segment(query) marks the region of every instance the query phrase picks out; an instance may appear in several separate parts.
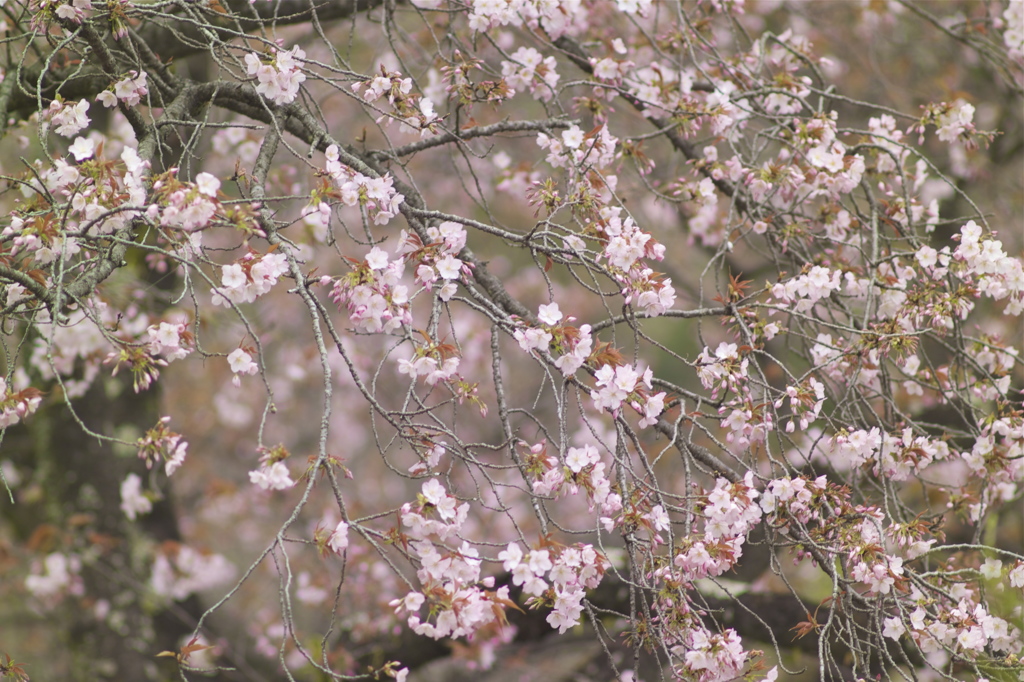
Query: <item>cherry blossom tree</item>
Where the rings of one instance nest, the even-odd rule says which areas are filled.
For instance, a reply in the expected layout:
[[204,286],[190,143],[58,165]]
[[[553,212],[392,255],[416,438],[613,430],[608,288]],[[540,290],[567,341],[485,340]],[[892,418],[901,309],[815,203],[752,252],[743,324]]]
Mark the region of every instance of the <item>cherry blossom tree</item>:
[[[1024,680],[1024,2],[799,2],[795,0],[8,0],[2,7],[6,55],[0,85],[5,216],[0,221],[2,544],[4,595],[21,603],[19,619],[49,619],[63,633],[52,667],[69,679],[427,679],[433,660],[454,656],[483,675],[512,650],[529,658],[560,638],[594,648],[596,666],[567,673],[599,680]],[[1,637],[0,678],[26,679],[45,666]]]

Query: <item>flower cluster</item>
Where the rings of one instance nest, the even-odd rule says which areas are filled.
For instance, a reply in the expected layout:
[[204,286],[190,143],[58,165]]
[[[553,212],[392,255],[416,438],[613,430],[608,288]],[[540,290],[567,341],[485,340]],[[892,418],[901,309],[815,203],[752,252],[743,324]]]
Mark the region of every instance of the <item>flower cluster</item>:
[[[511,572],[513,584],[523,586],[523,593],[535,596],[534,603],[547,603],[553,601],[553,608],[546,621],[561,634],[578,624],[583,608],[582,603],[586,589],[593,589],[597,587],[609,566],[608,561],[589,544],[579,544],[572,546],[549,545],[547,549],[535,549],[524,555],[518,544],[513,542],[497,557],[502,561],[504,570]],[[551,584],[544,580],[546,575]]]
[[693,679],[699,682],[722,682],[740,677],[748,655],[742,644],[740,637],[734,630],[728,629],[722,633],[713,633],[702,627],[691,629],[684,644],[672,648],[672,653],[683,660],[675,665],[687,679]]
[[265,464],[256,470],[249,472],[250,482],[265,490],[281,490],[289,488],[295,485],[295,481],[291,479],[289,470],[283,462],[276,462],[271,464]]
[[327,171],[333,180],[338,190],[338,198],[344,205],[364,207],[372,218],[375,224],[386,224],[399,212],[399,207],[404,200],[404,196],[396,191],[393,186],[394,180],[390,174],[375,178],[366,176],[347,167],[340,162],[340,153],[337,145],[331,145],[326,151]]
[[539,305],[538,319],[542,326],[534,327],[522,322],[513,332],[513,336],[523,350],[529,353],[550,351],[563,353],[555,360],[555,364],[566,376],[570,376],[591,359],[593,348],[593,338],[591,334],[591,326],[586,324],[576,327],[569,325],[576,318],[568,317],[563,323],[563,315],[557,302]]
[[744,537],[761,518],[761,509],[753,502],[759,495],[753,484],[753,473],[748,471],[742,482],[732,483],[723,478],[718,478],[714,489],[707,494],[706,503],[701,507],[705,520],[705,532],[708,538],[715,539],[726,537]]
[[[421,137],[434,130],[439,119],[434,109],[434,103],[430,98],[412,92],[413,82],[411,78],[403,78],[401,73],[390,71],[382,64],[380,68],[380,74],[366,81],[358,81],[352,85],[352,90],[358,92],[363,89],[363,97],[366,102],[373,102],[383,97],[388,100],[396,113],[387,120],[399,120],[402,124],[401,129],[410,132],[420,131]],[[379,124],[386,117],[382,116],[376,120]]]
[[339,308],[343,305],[347,307],[351,320],[357,328],[371,333],[382,332],[389,333],[412,321],[407,287],[400,283],[406,265],[401,258],[390,262],[386,251],[374,246],[363,261],[351,261],[353,268],[350,273],[335,280],[325,276],[321,281],[325,284],[333,284],[330,297]]
[[[635,65],[632,61],[624,60],[619,60],[609,57],[598,60],[595,58],[591,58],[594,78],[601,81],[620,84],[623,78]],[[620,54],[624,54],[626,50],[620,39],[616,39],[621,50]]]
[[194,183],[181,182],[175,177],[176,169],[157,179],[153,184],[153,190],[158,200],[147,207],[146,216],[153,221],[159,220],[160,226],[192,232],[201,230],[208,227],[215,216],[222,207],[217,198],[220,182],[214,175],[204,172],[198,174]]
[[900,579],[904,576],[903,561],[900,557],[885,556],[877,557],[878,561],[870,563],[862,560],[851,558],[851,575],[853,579],[866,584],[870,593],[886,595]]
[[995,503],[1011,501],[1017,494],[1020,482],[1024,479],[1024,422],[1018,417],[1002,417],[985,424],[970,451],[961,452],[960,456],[974,475],[988,482],[982,492],[981,499],[969,505],[970,518],[977,522],[983,511]]
[[291,479],[290,473],[284,461],[289,455],[288,451],[281,445],[272,448],[262,449],[263,454],[260,459],[261,466],[256,470],[249,472],[250,482],[265,490],[283,490],[294,486],[296,482]]
[[[725,440],[730,443],[734,442],[741,446],[746,446],[753,442],[762,441],[767,433],[771,432],[774,426],[774,418],[770,411],[764,409],[764,405],[753,405],[749,399],[735,399],[719,408],[719,414],[729,413],[722,422],[722,426],[728,429]],[[791,430],[793,420],[786,426]]]
[[641,375],[630,365],[613,366],[605,363],[595,374],[597,390],[592,390],[591,395],[596,409],[617,412],[625,401],[642,415],[641,427],[653,425],[664,408],[665,392],[652,394],[652,385],[653,371],[648,367]]
[[694,534],[686,538],[677,546],[672,568],[659,569],[657,576],[663,580],[671,579],[674,583],[684,583],[710,576],[718,576],[731,569],[739,561],[746,536],[761,519],[762,511],[755,501],[759,494],[753,487],[752,473],[748,473],[743,481],[733,484],[722,478],[717,479],[715,488],[708,493],[700,506],[704,517],[704,535]]
[[[509,26],[519,27],[525,25],[532,29],[542,28],[552,41],[564,35],[578,35],[588,27],[588,11],[586,5],[580,0],[557,0],[553,2],[542,0],[473,0],[471,13],[468,18],[470,29],[481,32],[500,26]],[[441,0],[417,0],[416,4],[438,6]]]
[[[15,235],[13,242],[16,249],[36,253],[35,257],[44,263],[52,262],[60,253],[69,258],[80,252],[79,238],[92,234],[111,234],[121,229],[141,211],[130,207],[140,207],[144,204],[146,195],[144,180],[148,165],[140,160],[135,148],[125,147],[121,154],[123,165],[89,162],[72,165],[63,159],[56,159],[45,168],[40,168],[36,177],[40,178],[47,191],[65,199],[67,203],[60,207],[64,221],[64,234],[75,236],[61,239],[46,227],[47,219],[35,212],[24,216],[12,214],[10,225],[3,230],[3,236]],[[80,163],[94,155],[95,140],[78,137],[71,149]]]
[[[715,539],[697,536],[686,540],[677,547],[678,551],[673,560],[674,570],[670,575],[678,581],[687,582],[711,576],[718,576],[732,568],[742,555],[743,537]],[[660,577],[670,574],[665,571]]]
[[148,351],[153,356],[162,355],[168,362],[181,359],[187,356],[192,351],[190,347],[193,341],[193,335],[187,331],[188,323],[173,323],[164,321],[157,325],[150,325],[146,331],[149,337]]
[[1011,653],[1019,649],[1021,638],[1020,630],[1003,619],[990,613],[981,605],[964,598],[938,613],[933,613],[928,610],[929,599],[914,586],[909,602],[916,607],[905,618],[893,617],[885,619],[884,636],[897,640],[909,631],[912,638],[925,654],[932,654],[956,647],[970,658],[976,657],[988,648],[992,651]]
[[1000,241],[995,239],[982,239],[982,230],[973,220],[964,225],[958,236],[960,243],[953,253],[954,258],[964,263],[967,268],[965,275],[974,279],[980,292],[996,300],[1009,299],[1006,309],[1006,315],[1018,316],[1024,311],[1024,265],[1021,261],[1006,254]]
[[665,257],[665,246],[658,244],[628,216],[625,220],[619,219],[621,210],[616,207],[603,217],[605,221],[601,226],[608,243],[604,248],[604,256],[610,265],[622,270],[629,270],[639,260],[644,257],[660,260]]
[[560,328],[561,333],[559,348],[563,351],[562,355],[555,360],[555,365],[566,376],[571,376],[590,359],[593,348],[593,338],[591,332],[591,325],[584,324],[577,328],[564,325]]
[[605,241],[601,256],[608,264],[613,275],[620,283],[625,301],[643,309],[646,314],[653,317],[663,314],[675,304],[675,291],[670,278],[664,277],[646,265],[642,259],[661,261],[665,254],[665,246],[657,241],[648,233],[640,229],[630,215],[623,218],[621,207],[608,207],[600,209],[599,219],[589,226]]
[[270,291],[280,277],[288,272],[287,258],[283,253],[272,251],[265,254],[250,251],[237,261],[221,267],[221,286],[213,291],[212,301],[214,305],[229,307],[233,304],[249,303]]
[[257,373],[259,368],[249,351],[249,349],[238,348],[228,354],[227,359],[231,370],[233,374],[232,382],[234,386],[240,387],[240,375],[253,375]]
[[643,310],[645,314],[651,317],[656,317],[665,313],[675,305],[676,293],[670,278],[661,276],[649,268],[642,268],[632,274],[632,278],[628,283],[626,293],[627,304],[635,295],[635,305]]
[[514,330],[514,337],[519,344],[520,348],[528,353],[532,353],[533,351],[546,352],[552,339],[552,334],[542,327],[523,326]]
[[973,105],[961,99],[958,99],[952,103],[943,103],[929,107],[927,111],[928,122],[932,123],[937,127],[936,134],[940,140],[946,142],[953,142],[967,138],[975,131],[973,120],[975,109]]
[[455,352],[454,347],[449,344],[437,344],[430,343],[417,346],[412,359],[398,359],[398,370],[400,374],[406,374],[413,378],[424,377],[427,384],[432,386],[449,380],[456,375],[460,362],[460,358]]
[[358,81],[352,85],[352,89],[357,92],[365,88],[363,95],[367,102],[372,102],[385,96],[392,105],[411,93],[412,87],[412,78],[403,78],[401,73],[389,71],[381,64],[381,74],[367,81]]
[[[784,532],[790,532],[793,520],[802,525],[813,524],[821,527],[813,532],[819,537],[828,538],[827,542],[819,544],[818,550],[832,556],[845,556],[847,568],[852,579],[863,584],[870,594],[886,595],[897,589],[902,590],[907,580],[902,557],[884,553],[882,545],[884,513],[876,507],[849,504],[849,490],[828,483],[825,476],[812,481],[802,478],[784,478],[771,481],[762,496],[761,505],[768,517],[768,522]],[[926,551],[929,541],[914,541],[908,551]],[[905,545],[914,537],[911,531],[898,540],[900,545]]]
[[[14,392],[8,385],[6,378],[0,375],[0,430],[16,424],[37,410],[42,400],[42,394],[38,389],[27,387]],[[25,378],[19,375],[19,383]]]
[[[138,314],[131,325],[122,325],[120,337],[109,339],[115,343],[115,349],[107,354],[102,363],[115,365],[111,375],[116,375],[122,367],[127,367],[132,373],[135,393],[146,389],[160,376],[160,368],[167,366],[170,362],[187,356],[191,351],[188,347],[193,341],[192,334],[188,332],[186,323],[175,324],[163,322],[158,326],[148,324],[148,316]],[[144,335],[149,337],[148,341],[144,340]]]
[[548,101],[552,99],[560,77],[555,69],[556,65],[554,57],[543,57],[535,48],[521,47],[511,55],[513,61],[502,61],[502,75],[510,87],[520,90],[529,90],[534,97],[541,101]]
[[809,311],[821,299],[830,296],[832,292],[839,291],[842,285],[842,273],[837,270],[833,271],[821,266],[814,266],[806,273],[782,283],[775,284],[771,291],[772,296],[783,306],[799,312]]
[[148,76],[145,71],[132,71],[130,75],[116,82],[111,90],[105,90],[97,95],[97,100],[108,108],[115,107],[120,100],[125,106],[133,107],[139,104],[145,96],[149,94],[147,83]]
[[925,436],[917,436],[909,428],[898,434],[882,433],[876,426],[869,430],[861,429],[839,434],[833,438],[830,460],[838,469],[844,471],[858,468],[866,464],[872,464],[875,474],[898,480],[905,480],[913,473],[918,473],[933,462],[945,460],[951,452],[946,441]]
[[531,445],[520,443],[528,449],[525,455],[527,473],[531,476],[534,494],[556,498],[564,492],[575,496],[581,489],[587,493],[590,512],[600,505],[600,521],[609,533],[616,525],[616,516],[622,509],[622,498],[618,493],[612,492],[612,485],[606,474],[606,464],[601,461],[598,450],[593,446],[570,447],[566,453],[564,467],[560,466],[557,458],[546,453],[545,442]]
[[58,17],[79,24],[84,20],[86,10],[92,10],[92,3],[88,0],[71,0],[65,4],[62,3],[57,6],[55,13]]
[[[136,441],[139,458],[145,461],[148,470],[161,461],[165,462],[165,474],[170,477],[182,464],[186,456],[188,445],[181,434],[170,431],[166,426],[170,421],[170,416],[164,416],[158,422],[156,426],[146,432],[145,436]],[[122,496],[124,499],[124,488],[122,488]]]
[[[409,592],[405,598],[391,601],[396,614],[408,613],[408,625],[416,633],[436,639],[471,636],[490,626],[501,625],[504,605],[511,604],[507,585],[491,592],[494,582],[493,577],[481,580],[480,569],[482,561],[477,550],[463,540],[458,550],[451,550],[430,540],[433,535],[441,543],[457,535],[467,519],[469,505],[455,500],[437,479],[432,478],[423,483],[415,508],[409,503],[403,505],[400,515],[402,525],[413,540],[408,546],[414,556],[419,558],[420,568],[417,573],[422,586],[421,592]],[[422,619],[418,610],[429,600],[430,621]],[[440,520],[428,518],[436,515]]]
[[[417,511],[413,511],[412,505],[407,504],[402,507],[401,518],[403,526],[408,528],[407,533],[415,539],[424,539],[434,534],[442,540],[446,540],[457,533],[467,518],[469,505],[465,503],[460,505],[455,497],[448,495],[442,484],[434,477],[423,483],[418,500]],[[433,513],[439,517],[440,521],[429,518]]]
[[[544,133],[539,133],[536,140],[537,146],[548,151],[545,161],[554,168],[570,166],[580,171],[597,170],[611,166],[618,156],[618,139],[612,135],[608,127],[604,124],[596,131],[585,133],[577,125],[573,125],[558,137],[551,137]],[[603,179],[609,190],[614,190],[617,182],[616,176],[608,174]],[[604,208],[617,218],[622,209],[617,207]],[[573,180],[583,184],[589,180],[580,172]]]
[[[513,331],[513,336],[524,351],[529,352],[535,351],[546,352],[555,336],[560,333],[559,323],[564,318],[557,301],[552,303],[540,305],[538,311],[538,319],[543,326],[539,327],[534,327],[524,324]],[[582,356],[580,364],[573,368],[573,372],[586,360],[586,356]],[[587,335],[589,339],[589,326]],[[572,321],[572,317],[567,321]]]
[[297,46],[290,50],[274,49],[273,54],[263,58],[255,53],[249,53],[245,55],[247,75],[257,79],[256,91],[278,105],[288,104],[296,99],[301,84],[307,79],[301,68],[301,62],[306,56],[301,47]]
[[787,517],[791,517],[803,524],[818,516],[817,504],[826,492],[827,480],[823,475],[812,481],[801,477],[776,479],[770,482],[761,496],[760,506],[764,513],[769,515],[769,521],[774,524],[783,524],[787,522]]
[[470,274],[470,269],[458,256],[465,246],[467,235],[464,227],[456,222],[446,221],[436,226],[432,226],[427,229],[427,235],[431,241],[425,245],[417,235],[402,231],[399,238],[396,250],[415,270],[415,280],[429,290],[440,283],[437,294],[443,301],[448,301],[457,292],[457,282],[465,275]]
[[90,119],[86,114],[90,105],[88,101],[83,99],[76,103],[66,102],[58,97],[51,102],[46,114],[54,128],[56,133],[65,137],[72,137],[89,125]]
[[[803,182],[813,188],[807,198],[822,195],[835,199],[849,193],[858,186],[865,171],[865,160],[860,154],[847,155],[847,147],[836,138],[836,122],[838,115],[834,110],[829,116],[821,115],[806,122],[794,119],[793,125],[804,147],[805,171]],[[880,146],[893,151],[895,158],[905,158],[908,152],[884,137],[879,142]],[[880,164],[892,163],[891,158],[884,154],[877,154]]]
[[134,521],[138,515],[149,513],[152,509],[152,502],[142,489],[142,480],[136,473],[129,473],[120,486],[121,503],[120,507],[130,521]]
[[[422,592],[410,592],[404,599],[392,601],[398,615],[404,611],[409,613],[407,621],[410,628],[418,634],[438,640],[446,637],[455,638],[471,636],[488,626],[501,624],[495,611],[501,612],[501,604],[510,603],[508,586],[504,586],[493,592],[474,585],[456,589],[460,582],[453,580],[430,589],[432,615],[436,611],[434,622],[422,620],[418,612],[426,598]],[[426,570],[433,574],[466,576],[478,573],[480,560],[476,557],[475,550],[464,547],[464,551],[471,554],[455,554],[442,556],[427,542],[417,542],[413,548],[420,552]]]
[[704,388],[713,390],[712,399],[716,399],[720,392],[730,390],[738,393],[745,388],[749,358],[740,356],[737,345],[733,343],[721,342],[711,356],[709,348],[705,347],[697,358],[697,370],[698,376]]

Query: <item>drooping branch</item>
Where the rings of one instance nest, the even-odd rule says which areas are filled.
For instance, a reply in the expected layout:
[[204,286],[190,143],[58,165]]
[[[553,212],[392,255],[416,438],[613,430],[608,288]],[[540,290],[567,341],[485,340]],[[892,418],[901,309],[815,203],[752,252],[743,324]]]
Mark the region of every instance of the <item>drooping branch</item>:
[[[283,27],[312,22],[336,22],[382,6],[382,0],[287,0],[271,3],[250,3],[246,0],[228,0],[226,13],[193,5],[155,12],[139,8],[143,22],[131,38],[167,64],[196,55],[226,48],[271,25]],[[4,88],[0,90],[0,111],[24,119],[36,111],[38,97],[47,105],[58,93],[66,100],[91,99],[110,86],[112,79],[137,66],[127,60],[117,69],[112,61],[103,60],[98,68],[92,64],[62,67],[49,62],[45,71],[39,66],[31,66],[8,72]],[[83,24],[105,45],[102,52],[126,56],[118,42],[100,32],[107,29],[101,17]]]

